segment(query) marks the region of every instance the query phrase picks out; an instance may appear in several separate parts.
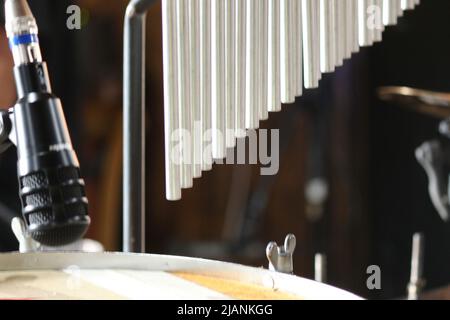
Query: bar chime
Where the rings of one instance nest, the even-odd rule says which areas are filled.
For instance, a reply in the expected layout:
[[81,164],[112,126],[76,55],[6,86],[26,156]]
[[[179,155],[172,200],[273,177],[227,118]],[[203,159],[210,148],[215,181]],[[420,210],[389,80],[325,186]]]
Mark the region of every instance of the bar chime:
[[166,181],[166,196],[168,200],[180,200],[182,189],[193,187],[193,179],[201,177],[203,171],[211,170],[213,160],[226,158],[228,148],[235,147],[237,138],[246,137],[246,130],[258,128],[260,120],[266,120],[271,112],[281,111],[281,104],[293,103],[302,93],[304,89],[317,88],[322,74],[332,72],[361,48],[382,40],[382,34],[386,26],[394,25],[405,10],[413,9],[421,0],[162,0],[165,125]]

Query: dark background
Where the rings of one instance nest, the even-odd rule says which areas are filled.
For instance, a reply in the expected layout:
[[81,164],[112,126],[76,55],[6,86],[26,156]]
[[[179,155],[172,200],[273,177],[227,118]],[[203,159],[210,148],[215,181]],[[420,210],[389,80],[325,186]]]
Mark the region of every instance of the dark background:
[[[280,243],[289,231],[298,236],[294,271],[301,276],[313,278],[313,257],[316,252],[325,252],[328,257],[328,275],[329,283],[369,298],[398,298],[405,294],[409,276],[412,233],[419,231],[426,233],[425,274],[428,289],[450,284],[450,226],[441,221],[428,198],[426,175],[415,159],[414,150],[425,141],[437,137],[438,120],[377,100],[376,87],[388,85],[400,85],[450,92],[450,2],[446,0],[423,0],[421,5],[401,18],[397,26],[386,28],[382,42],[355,55],[333,74],[325,75],[319,89],[306,92],[294,105],[284,107],[281,113],[272,115],[263,128],[280,128],[280,171],[275,177],[260,177],[258,166],[217,166],[194,183],[194,189],[185,191],[182,202],[170,203],[164,200],[162,82],[160,9],[158,4],[149,12],[148,35],[148,88],[147,92],[148,188],[147,246],[149,252],[199,256],[259,266],[266,265],[264,246],[272,239]],[[65,27],[67,6],[76,1],[30,1],[39,24],[44,57],[48,63],[55,93],[62,98],[69,126],[88,186],[92,224],[89,236],[99,240],[110,250],[120,250],[121,180],[121,65],[122,21],[126,1],[85,0],[76,2],[83,8],[84,25],[81,31],[70,31]],[[19,212],[15,167],[15,150],[11,149],[0,157],[0,202],[14,212]],[[320,219],[312,219],[304,194],[305,184],[318,175],[329,183],[329,196],[320,211]],[[372,264],[380,265],[382,273],[382,290],[369,292],[366,287],[366,267]],[[0,251],[18,249],[6,219],[0,220]],[[1,216],[6,217],[7,210],[0,207]],[[0,82],[0,95],[6,85]]]

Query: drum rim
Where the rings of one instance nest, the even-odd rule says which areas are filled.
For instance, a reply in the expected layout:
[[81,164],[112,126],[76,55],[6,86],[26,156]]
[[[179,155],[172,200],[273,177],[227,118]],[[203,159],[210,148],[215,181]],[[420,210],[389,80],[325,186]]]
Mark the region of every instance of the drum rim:
[[335,300],[361,300],[359,296],[338,288],[293,275],[279,273],[262,268],[258,268],[227,262],[190,257],[152,254],[113,252],[92,253],[82,252],[38,252],[26,253],[11,252],[0,254],[0,271],[28,271],[51,270],[62,270],[76,266],[81,269],[94,270],[102,269],[115,270],[183,272],[222,278],[230,280],[234,280],[265,287],[280,289],[284,292],[300,296],[306,299]]

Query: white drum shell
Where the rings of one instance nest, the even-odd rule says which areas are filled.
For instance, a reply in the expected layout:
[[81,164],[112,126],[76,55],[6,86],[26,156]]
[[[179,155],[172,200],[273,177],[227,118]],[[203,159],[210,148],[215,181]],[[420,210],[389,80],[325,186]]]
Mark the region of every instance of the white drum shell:
[[0,273],[6,271],[57,271],[75,266],[83,270],[121,270],[140,271],[181,272],[238,281],[243,283],[265,287],[300,297],[304,299],[335,300],[353,300],[362,298],[340,289],[296,276],[278,273],[261,268],[250,267],[231,263],[195,258],[163,255],[147,254],[109,253],[53,252],[40,252],[38,253],[8,253],[0,254]]

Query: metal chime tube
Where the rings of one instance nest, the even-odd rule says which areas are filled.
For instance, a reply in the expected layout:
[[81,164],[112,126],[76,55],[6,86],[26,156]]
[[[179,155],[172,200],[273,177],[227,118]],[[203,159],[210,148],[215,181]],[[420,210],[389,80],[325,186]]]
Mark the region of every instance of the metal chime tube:
[[296,27],[298,19],[297,14],[297,0],[289,0],[289,46],[291,54],[291,65],[290,80],[294,102],[296,96],[297,90],[297,86],[298,76],[297,71],[299,65],[297,61],[298,57],[298,48],[296,42],[297,41],[296,37],[296,33],[297,27]]
[[291,33],[291,26],[290,19],[291,21],[290,10],[290,0],[280,0],[280,39],[281,37],[280,46],[281,50],[280,51],[280,70],[281,102],[286,104],[294,102],[295,98],[294,88],[292,86],[292,77],[291,75],[292,71],[293,59],[292,55],[290,39]]
[[397,9],[396,0],[383,0],[383,23],[385,26],[389,26],[394,25],[397,23]]
[[246,22],[247,28],[246,66],[246,78],[245,111],[245,121],[247,129],[257,129],[259,126],[259,107],[257,103],[258,101],[258,69],[257,60],[256,58],[258,50],[258,39],[257,35],[259,31],[258,29],[257,10],[258,4],[260,0],[247,0]]
[[200,0],[200,80],[200,94],[201,98],[200,105],[201,112],[202,144],[201,154],[202,166],[202,171],[207,171],[212,169],[212,151],[211,147],[212,131],[211,115],[212,97],[211,93],[212,88],[211,83],[212,80],[211,73],[211,0]]
[[296,27],[295,31],[294,42],[297,47],[296,52],[296,59],[294,62],[296,65],[296,79],[295,96],[301,96],[303,93],[303,39],[302,10],[302,6],[299,0],[295,0],[296,5],[295,8],[297,15],[296,14],[295,27]]
[[359,14],[358,7],[358,0],[353,0],[351,1],[352,13],[352,24],[351,22],[352,28],[352,36],[351,41],[352,39],[352,45],[351,45],[353,54],[354,53],[359,52],[360,47],[359,44],[359,25],[358,12]]
[[259,96],[260,94],[259,111],[259,120],[268,120],[268,110],[267,106],[268,98],[268,4],[269,6],[268,0],[260,0],[260,15],[259,19],[260,31],[259,59],[259,68],[260,78],[261,82],[259,87],[260,89]]
[[236,35],[235,12],[235,0],[225,0],[225,29],[226,75],[225,89],[226,93],[225,101],[226,131],[224,133],[226,136],[226,148],[234,148],[236,144],[235,133],[235,114],[236,116],[235,107],[235,98],[236,66],[236,56],[235,45]]
[[373,45],[373,33],[371,27],[371,22],[369,19],[369,7],[371,3],[371,0],[358,0],[358,10],[359,32],[359,44],[361,47]]
[[176,2],[169,0],[162,0],[163,45],[164,93],[165,132],[165,167],[166,189],[166,198],[172,201],[181,199],[180,166],[176,163],[180,161],[180,156],[175,149],[178,143],[176,139],[172,139],[174,134],[179,130],[180,126],[178,109],[177,62],[177,36],[176,13]]
[[371,0],[373,1],[372,6],[372,10],[371,14],[373,15],[373,19],[372,23],[374,24],[374,42],[378,42],[382,41],[382,35],[385,28],[383,22],[383,1],[381,0]]
[[334,71],[336,64],[336,55],[337,51],[335,47],[336,43],[335,24],[334,20],[336,15],[336,0],[320,0],[320,55],[321,73],[328,73]]
[[202,153],[201,149],[202,145],[201,114],[201,109],[200,100],[201,96],[200,91],[200,56],[197,51],[200,47],[200,32],[199,25],[200,13],[199,0],[188,0],[189,4],[189,38],[190,48],[189,52],[190,58],[189,68],[190,86],[190,104],[192,112],[191,125],[191,146],[193,163],[192,161],[193,178],[199,178],[202,174]]
[[319,39],[320,35],[319,6],[319,1],[315,0],[302,0],[302,11],[303,33],[303,47],[304,69],[304,87],[308,89],[318,87],[321,76],[320,67],[320,43]]
[[268,111],[273,112],[281,111],[280,82],[280,0],[269,0],[268,13],[268,53],[269,51],[268,60]]
[[414,0],[401,0],[401,6],[402,10],[410,10],[414,9],[415,5],[416,5],[416,1]]
[[235,111],[236,113],[235,120],[236,138],[242,138],[246,136],[245,110],[246,104],[246,67],[247,63],[246,58],[246,47],[247,43],[246,34],[246,8],[247,0],[235,0],[236,20],[236,44],[235,48],[236,52],[236,64],[235,103],[236,104]]
[[226,70],[225,39],[225,4],[226,0],[212,0],[211,4],[212,30],[212,115],[212,151],[214,159],[223,159],[226,155],[226,138],[225,134],[226,124],[226,115],[225,106],[226,102],[225,95]]
[[353,50],[353,42],[354,32],[353,32],[355,16],[354,11],[353,5],[355,1],[353,0],[345,0],[346,30],[345,55],[345,58],[350,58],[352,54]]
[[182,0],[177,0],[177,34],[178,72],[178,104],[180,127],[180,135],[179,140],[182,147],[181,154],[181,188],[191,188],[193,184],[193,156],[191,142],[191,137],[192,131],[191,124],[192,114],[190,96],[190,80],[188,70],[188,66],[190,62],[189,21],[189,12],[188,1]]
[[337,4],[336,9],[336,18],[335,22],[336,28],[336,66],[343,66],[343,61],[346,57],[346,51],[345,53],[346,47],[346,9],[345,0],[337,0],[336,3]]
[[398,17],[402,17],[404,13],[403,10],[402,6],[401,4],[402,0],[395,0],[396,2],[397,9],[397,13]]

